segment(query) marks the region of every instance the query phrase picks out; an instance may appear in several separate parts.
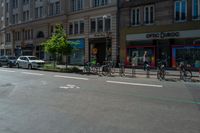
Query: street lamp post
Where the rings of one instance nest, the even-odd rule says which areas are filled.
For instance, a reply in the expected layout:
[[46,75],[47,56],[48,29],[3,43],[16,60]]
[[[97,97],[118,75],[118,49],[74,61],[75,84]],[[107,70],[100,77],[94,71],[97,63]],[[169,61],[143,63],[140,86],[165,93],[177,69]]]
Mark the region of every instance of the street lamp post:
[[109,53],[108,45],[109,37],[109,32],[110,31],[106,30],[106,24],[105,20],[109,17],[107,15],[103,15],[104,31],[106,35],[106,61],[110,60],[108,59]]

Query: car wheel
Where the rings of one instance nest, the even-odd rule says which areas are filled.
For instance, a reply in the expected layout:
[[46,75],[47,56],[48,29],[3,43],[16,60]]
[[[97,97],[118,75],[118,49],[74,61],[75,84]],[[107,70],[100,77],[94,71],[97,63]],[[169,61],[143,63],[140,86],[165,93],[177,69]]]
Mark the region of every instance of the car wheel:
[[2,64],[0,62],[0,67],[2,67]]
[[32,69],[32,65],[30,63],[28,66],[28,69]]

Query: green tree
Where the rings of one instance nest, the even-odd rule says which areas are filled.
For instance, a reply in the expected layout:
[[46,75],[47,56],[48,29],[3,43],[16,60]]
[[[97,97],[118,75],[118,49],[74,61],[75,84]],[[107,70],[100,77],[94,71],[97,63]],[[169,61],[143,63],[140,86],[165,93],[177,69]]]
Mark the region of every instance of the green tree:
[[45,51],[46,52],[51,54],[54,55],[54,69],[55,67],[56,56],[58,53],[66,56],[66,69],[68,64],[67,60],[69,55],[71,55],[74,49],[76,44],[70,41],[69,42],[66,34],[62,26],[60,25],[56,25],[55,35],[54,33],[53,35],[50,39],[43,43]]

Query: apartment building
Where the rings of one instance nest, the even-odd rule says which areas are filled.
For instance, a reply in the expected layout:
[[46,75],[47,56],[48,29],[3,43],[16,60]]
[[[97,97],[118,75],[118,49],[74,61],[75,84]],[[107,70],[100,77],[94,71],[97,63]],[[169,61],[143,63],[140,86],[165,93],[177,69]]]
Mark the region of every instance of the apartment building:
[[71,41],[79,42],[80,46],[77,46],[77,50],[74,53],[70,58],[70,60],[71,64],[75,64],[79,63],[83,64],[85,60],[85,62],[95,60],[99,63],[101,64],[105,61],[108,60],[112,60],[116,61],[117,56],[118,52],[117,35],[117,0],[68,0],[67,9],[67,20],[68,18],[67,27],[67,32],[69,36],[68,36]]
[[122,29],[120,32],[120,58],[126,61],[126,64],[129,65],[132,57],[136,56],[137,58],[136,65],[143,65],[143,57],[144,51],[148,51],[149,61],[151,66],[155,67],[157,63],[156,60],[160,58],[164,55],[169,59],[167,63],[169,67],[176,67],[177,59],[181,58],[191,64],[193,68],[200,68],[200,0],[144,0],[146,1],[138,0],[120,0],[120,29]]
[[0,47],[1,49],[1,54],[12,55],[18,56],[21,55],[35,55],[39,57],[40,58],[44,59],[44,52],[41,45],[42,42],[50,37],[53,33],[55,29],[55,25],[58,24],[62,24],[65,28],[66,22],[66,0],[2,0],[3,6],[4,7],[3,12],[3,19],[5,24],[4,27],[3,31],[5,36],[5,43],[4,47]]
[[0,55],[3,55],[4,53],[4,51],[5,47],[4,49],[5,44],[4,35],[3,29],[5,25],[4,16],[3,17],[4,11],[3,13],[4,9],[4,5],[3,0],[0,0],[0,10],[1,8],[0,13]]

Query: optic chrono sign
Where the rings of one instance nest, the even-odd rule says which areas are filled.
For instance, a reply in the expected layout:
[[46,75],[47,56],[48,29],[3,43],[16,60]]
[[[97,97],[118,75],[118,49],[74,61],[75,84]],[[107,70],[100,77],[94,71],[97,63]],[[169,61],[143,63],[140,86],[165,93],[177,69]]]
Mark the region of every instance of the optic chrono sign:
[[180,33],[178,32],[158,32],[156,33],[148,33],[146,34],[146,38],[151,39],[161,39],[170,38],[179,37],[180,35]]

